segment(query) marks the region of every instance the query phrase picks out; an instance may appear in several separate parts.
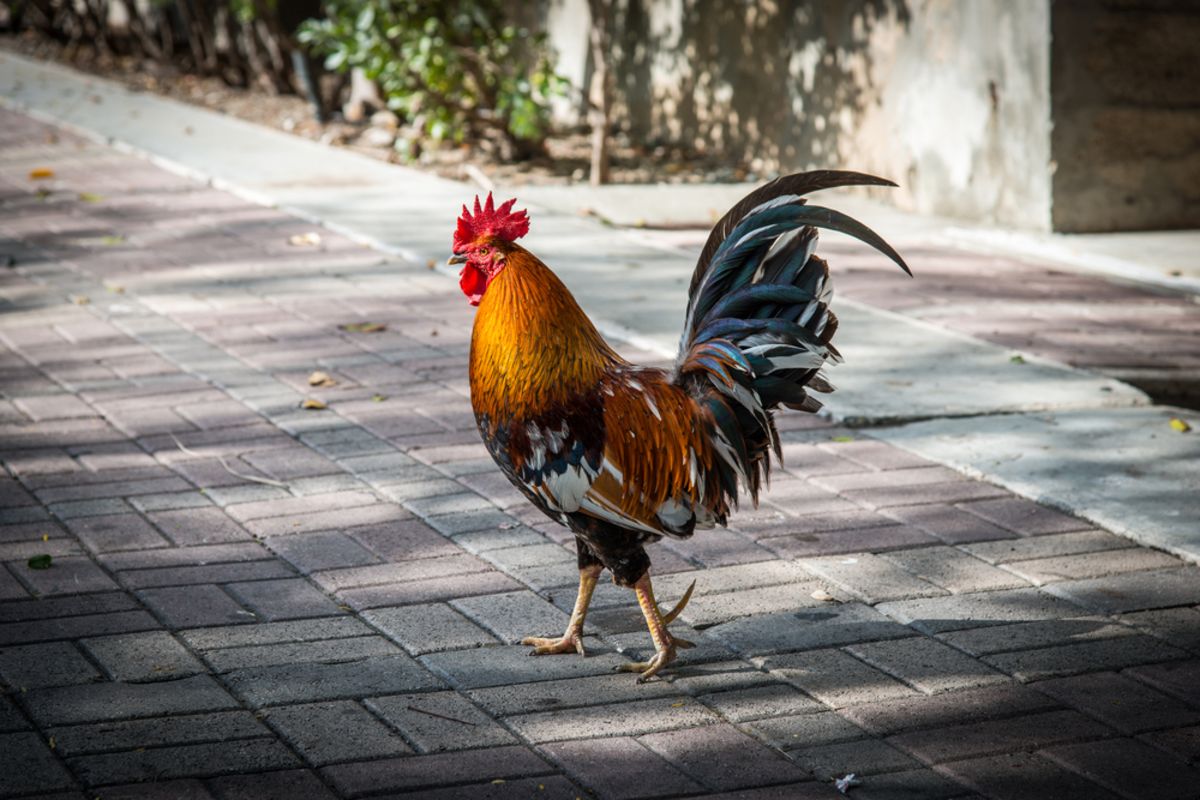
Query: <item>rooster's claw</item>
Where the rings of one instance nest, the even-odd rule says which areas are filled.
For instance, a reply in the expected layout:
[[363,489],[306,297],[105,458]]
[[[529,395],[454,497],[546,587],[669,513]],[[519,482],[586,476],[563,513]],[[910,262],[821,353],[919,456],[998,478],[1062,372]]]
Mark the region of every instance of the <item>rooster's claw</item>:
[[587,656],[581,634],[572,634],[557,638],[527,637],[523,639],[520,644],[535,647],[527,655],[534,656],[552,654],[561,654],[575,652],[582,656]]

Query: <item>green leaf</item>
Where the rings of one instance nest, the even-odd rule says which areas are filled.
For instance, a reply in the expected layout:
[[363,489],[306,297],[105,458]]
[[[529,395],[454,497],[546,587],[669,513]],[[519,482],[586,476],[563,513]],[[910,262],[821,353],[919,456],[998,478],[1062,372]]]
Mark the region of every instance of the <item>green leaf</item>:
[[1026,362],[1022,355],[1018,354],[1010,357],[1009,362],[1015,364],[1025,364]]
[[53,560],[51,554],[39,554],[28,559],[27,564],[30,569],[39,570],[45,570],[51,568]]

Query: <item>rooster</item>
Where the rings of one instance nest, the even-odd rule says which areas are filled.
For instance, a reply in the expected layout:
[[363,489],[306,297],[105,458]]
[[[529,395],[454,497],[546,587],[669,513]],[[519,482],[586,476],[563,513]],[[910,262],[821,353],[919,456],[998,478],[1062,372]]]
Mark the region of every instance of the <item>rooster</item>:
[[491,194],[459,217],[449,264],[461,264],[460,287],[477,311],[470,342],[469,375],[472,406],[483,441],[502,471],[533,505],[575,533],[579,572],[578,596],[566,630],[560,638],[524,638],[533,655],[584,652],[582,627],[599,575],[608,568],[615,583],[634,590],[656,650],[648,661],[621,665],[644,681],[659,673],[688,642],[669,633],[668,625],[686,605],[695,583],[672,610],[663,614],[654,598],[645,546],[664,537],[688,538],[695,529],[724,525],[741,488],[755,501],[770,472],[770,451],[782,458],[772,412],[780,406],[814,413],[822,404],[808,393],[833,390],[818,370],[828,361],[841,361],[831,341],[838,323],[828,306],[832,295],[826,263],[814,254],[818,227],[844,232],[875,247],[911,275],[902,258],[872,230],[834,210],[807,205],[803,195],[814,190],[851,185],[895,186],[890,181],[854,172],[820,171],[784,176],[748,194],[716,224],[701,252],[690,285],[687,313],[678,356],[671,372],[628,363],[606,343],[559,278],[541,260],[515,242],[530,230],[527,212],[513,210],[515,199],[495,207]]

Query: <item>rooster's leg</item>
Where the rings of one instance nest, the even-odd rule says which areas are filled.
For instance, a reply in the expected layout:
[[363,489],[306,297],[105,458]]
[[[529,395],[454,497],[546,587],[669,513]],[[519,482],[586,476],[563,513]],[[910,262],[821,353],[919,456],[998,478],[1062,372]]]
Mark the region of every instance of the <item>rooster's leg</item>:
[[529,655],[557,654],[577,652],[581,655],[586,655],[583,643],[583,630],[586,614],[598,579],[603,569],[603,565],[596,564],[580,567],[580,580],[576,602],[566,630],[562,637],[557,639],[536,637],[525,637],[521,644],[535,647]]
[[645,662],[637,662],[620,665],[617,670],[629,672],[639,672],[638,682],[642,683],[655,675],[664,667],[676,658],[677,649],[685,649],[694,646],[691,642],[672,636],[667,629],[667,625],[677,617],[691,596],[695,583],[692,584],[677,605],[664,616],[659,609],[653,593],[648,571],[633,586],[655,646],[655,655]]

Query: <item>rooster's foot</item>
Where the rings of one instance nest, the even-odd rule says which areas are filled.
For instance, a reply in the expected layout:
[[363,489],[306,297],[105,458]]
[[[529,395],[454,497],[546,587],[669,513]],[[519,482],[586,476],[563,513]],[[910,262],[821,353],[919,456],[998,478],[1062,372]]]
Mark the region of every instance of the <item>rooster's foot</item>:
[[525,637],[520,643],[535,648],[529,652],[530,656],[553,654],[561,654],[577,652],[580,656],[586,656],[586,652],[580,632],[570,632],[559,638]]
[[676,659],[677,650],[690,648],[694,646],[692,642],[673,636],[667,630],[667,625],[677,617],[686,605],[695,587],[694,581],[676,606],[664,615],[658,607],[653,594],[649,574],[643,575],[633,587],[646,620],[648,628],[655,645],[655,653],[648,661],[628,663],[617,667],[617,672],[640,672],[637,682],[642,683],[658,674],[663,668]]
[[632,662],[619,665],[614,669],[619,672],[635,672],[640,673],[636,683],[643,683],[656,675],[666,666],[675,660],[679,649],[686,649],[694,647],[693,642],[672,636],[669,644],[665,648],[657,649],[655,653],[647,662]]

